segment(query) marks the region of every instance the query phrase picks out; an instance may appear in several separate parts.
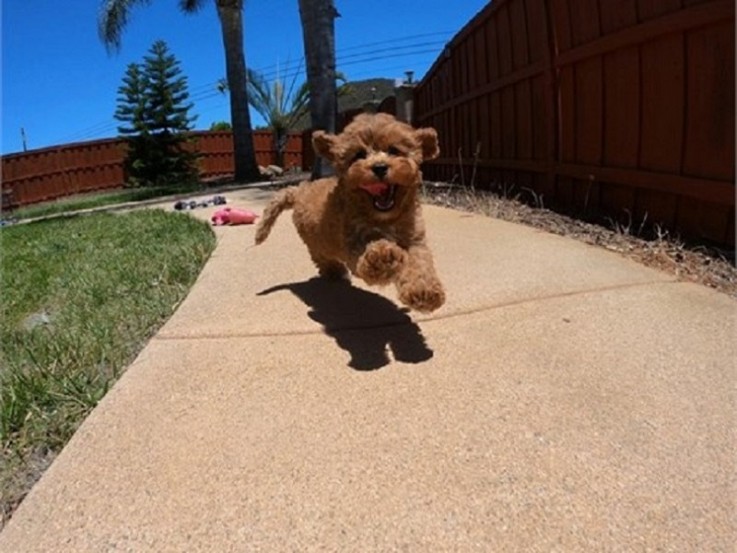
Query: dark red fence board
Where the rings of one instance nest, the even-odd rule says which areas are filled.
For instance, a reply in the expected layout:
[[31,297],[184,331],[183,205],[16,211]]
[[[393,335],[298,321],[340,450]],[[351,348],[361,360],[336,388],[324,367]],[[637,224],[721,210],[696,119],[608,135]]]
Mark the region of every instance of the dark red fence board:
[[574,131],[576,135],[576,151],[575,158],[578,163],[598,165],[602,162],[603,140],[603,120],[602,116],[604,83],[602,81],[602,65],[600,57],[595,57],[581,62],[575,67],[574,109],[574,113],[570,114],[575,120]]
[[636,0],[607,0],[599,2],[599,7],[601,15],[601,27],[602,34],[608,34],[637,24],[637,4]]
[[527,33],[527,38],[530,50],[530,63],[538,62],[544,60],[548,54],[546,14],[542,0],[531,0],[526,3],[527,11],[527,17],[526,21]]
[[527,42],[529,34],[527,28],[527,22],[524,2],[512,2],[509,6],[509,20],[511,28],[515,30],[512,33],[512,48],[513,64],[514,70],[528,66],[529,61],[528,42]]
[[734,245],[735,175],[735,80],[734,1],[728,0],[494,0],[454,37],[415,91],[415,123],[435,126],[440,134],[441,157],[425,165],[425,177],[468,180],[475,164],[478,178],[488,179],[486,186],[526,189],[550,206],[580,214],[604,217],[659,224],[686,236]]
[[509,18],[508,2],[500,8],[496,18],[498,39],[497,40],[497,45],[499,52],[499,75],[502,76],[508,75],[513,70],[513,62],[511,32]]
[[685,112],[685,90],[684,86],[685,68],[683,53],[683,36],[679,34],[665,36],[643,45],[640,49],[642,68],[642,125],[640,134],[642,143],[640,166],[644,169],[667,172],[675,174],[680,173],[681,159],[681,145],[683,141],[683,119]]
[[734,130],[723,122],[735,120],[734,73],[735,63],[734,20],[722,24],[695,30],[686,35],[686,64],[689,69],[686,92],[688,104],[683,172],[689,175],[715,179],[728,179],[734,176],[734,155],[735,151]]
[[604,72],[603,79],[607,86],[604,92],[604,124],[607,134],[607,139],[604,145],[604,164],[614,166],[635,168],[638,164],[640,118],[638,96],[637,92],[640,88],[640,71],[639,54],[637,48],[629,48],[610,53],[604,57]]
[[571,35],[571,46],[573,47],[588,43],[600,37],[601,35],[598,4],[598,0],[569,0],[569,11]]
[[644,21],[656,18],[659,16],[676,11],[681,8],[681,0],[638,0],[638,14],[640,21]]
[[[576,144],[577,138],[575,126],[576,121],[573,115],[576,111],[575,94],[575,75],[574,68],[570,66],[562,67],[559,73],[559,81],[558,85],[559,89],[558,101],[560,121],[559,133],[560,149],[561,153],[557,161],[570,162],[576,161]],[[566,113],[566,117],[561,116]]]

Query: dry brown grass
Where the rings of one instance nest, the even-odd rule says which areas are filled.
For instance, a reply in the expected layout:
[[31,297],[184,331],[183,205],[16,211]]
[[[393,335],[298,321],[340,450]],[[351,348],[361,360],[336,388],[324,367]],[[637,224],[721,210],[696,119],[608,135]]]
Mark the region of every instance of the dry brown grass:
[[737,269],[732,262],[725,257],[725,252],[720,252],[701,246],[691,247],[656,226],[651,239],[642,238],[643,225],[611,222],[611,228],[586,222],[539,207],[533,207],[513,198],[506,198],[495,194],[442,183],[424,183],[423,199],[429,203],[484,215],[511,222],[523,224],[556,234],[573,238],[614,251],[643,264],[672,274],[681,280],[698,283],[717,290],[737,299]]

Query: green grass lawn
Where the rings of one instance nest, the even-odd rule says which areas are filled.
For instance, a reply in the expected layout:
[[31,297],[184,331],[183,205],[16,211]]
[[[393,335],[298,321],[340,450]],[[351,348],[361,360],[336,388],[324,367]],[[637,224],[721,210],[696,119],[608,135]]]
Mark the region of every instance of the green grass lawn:
[[11,226],[0,230],[1,347],[0,356],[0,496],[2,500],[2,522],[6,519],[54,455],[66,443],[86,415],[96,405],[124,369],[181,302],[215,246],[215,237],[208,225],[183,214],[148,209],[124,214],[101,213]]

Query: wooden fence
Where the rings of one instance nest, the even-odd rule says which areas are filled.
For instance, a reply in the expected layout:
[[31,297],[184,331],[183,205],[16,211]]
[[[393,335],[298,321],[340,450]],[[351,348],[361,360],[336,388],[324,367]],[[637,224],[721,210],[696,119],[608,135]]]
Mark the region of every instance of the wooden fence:
[[[124,187],[126,178],[124,173],[125,143],[122,139],[106,139],[94,141],[64,145],[2,156],[2,185],[3,209],[9,209],[76,194]],[[195,140],[193,147],[202,155],[199,161],[201,178],[206,179],[233,175],[234,163],[231,132],[193,132]],[[265,166],[276,162],[271,133],[267,131],[255,131],[254,136],[257,164]],[[293,133],[289,138],[284,156],[284,168],[303,167],[303,135]]]
[[475,184],[524,194],[543,205],[591,218],[612,217],[639,226],[643,221],[664,226],[686,236],[734,246],[735,216],[735,81],[734,0],[494,0],[454,37],[415,91],[415,124],[433,126],[439,131],[442,158],[425,165],[425,177],[438,181],[462,177],[468,186],[475,167]]

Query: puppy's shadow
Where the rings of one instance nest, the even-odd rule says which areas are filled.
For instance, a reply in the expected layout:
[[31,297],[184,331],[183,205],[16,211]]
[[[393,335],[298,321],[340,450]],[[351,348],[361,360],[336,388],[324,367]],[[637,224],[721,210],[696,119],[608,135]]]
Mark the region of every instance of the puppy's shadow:
[[419,327],[405,312],[383,296],[355,287],[345,280],[336,281],[316,277],[307,281],[278,285],[259,292],[259,297],[288,289],[310,308],[307,316],[322,325],[326,334],[334,338],[339,346],[351,355],[349,366],[357,370],[375,370],[390,363],[389,349],[397,361],[419,363],[432,358],[433,352],[427,345]]

